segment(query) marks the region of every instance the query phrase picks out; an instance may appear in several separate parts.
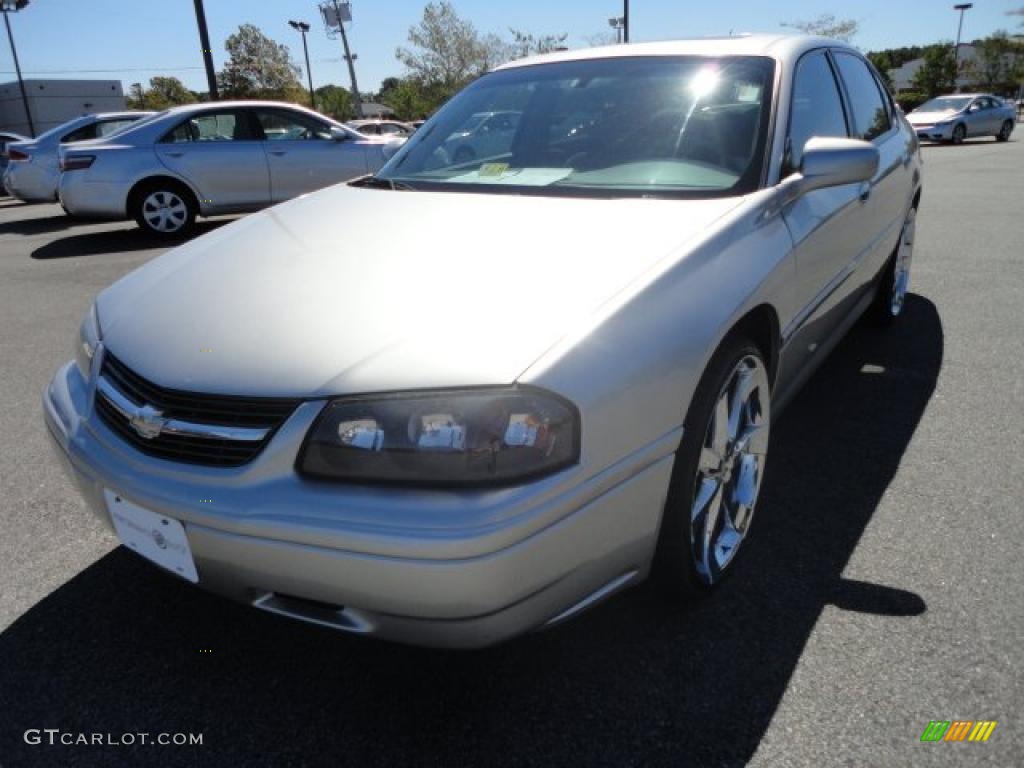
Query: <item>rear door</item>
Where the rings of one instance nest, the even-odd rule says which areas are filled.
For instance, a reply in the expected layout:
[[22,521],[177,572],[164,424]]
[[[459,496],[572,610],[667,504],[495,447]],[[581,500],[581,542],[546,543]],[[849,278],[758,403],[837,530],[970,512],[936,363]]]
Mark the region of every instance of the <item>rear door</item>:
[[861,188],[861,201],[859,239],[861,245],[850,281],[850,293],[871,283],[894,250],[903,224],[912,187],[910,161],[913,155],[913,143],[895,113],[895,106],[865,59],[849,51],[835,51],[834,56],[847,98],[848,108],[853,117],[854,137],[873,143],[879,151],[880,161],[874,177]]
[[186,117],[155,145],[156,154],[165,166],[188,181],[198,193],[203,211],[227,211],[253,209],[271,203],[269,169],[263,148],[253,129],[248,111],[243,109],[214,109]]
[[283,108],[254,108],[256,123],[262,134],[262,146],[265,152],[270,173],[271,195],[275,203],[368,173],[366,143],[354,138],[339,141],[332,136],[330,125],[308,114]]

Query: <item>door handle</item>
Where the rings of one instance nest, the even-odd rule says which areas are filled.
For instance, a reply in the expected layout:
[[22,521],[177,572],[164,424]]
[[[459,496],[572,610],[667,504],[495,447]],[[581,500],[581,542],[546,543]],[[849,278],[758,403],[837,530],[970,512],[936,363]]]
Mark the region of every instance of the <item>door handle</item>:
[[179,158],[183,156],[185,152],[179,151],[166,151],[167,156],[175,158]]
[[270,150],[270,154],[277,156],[283,156],[287,154],[286,150]]
[[859,199],[863,202],[867,201],[871,195],[872,187],[871,182],[863,182],[860,187],[858,191],[859,195]]

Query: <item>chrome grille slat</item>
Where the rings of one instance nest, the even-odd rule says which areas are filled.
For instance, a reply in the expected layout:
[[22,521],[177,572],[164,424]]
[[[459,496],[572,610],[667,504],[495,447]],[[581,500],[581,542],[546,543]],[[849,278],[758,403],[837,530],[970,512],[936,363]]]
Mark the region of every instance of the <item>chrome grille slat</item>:
[[[171,461],[220,467],[239,466],[252,460],[299,404],[299,399],[269,398],[201,394],[163,388],[143,378],[107,351],[102,362],[96,398],[96,411],[102,421],[117,435],[142,453]],[[130,423],[128,411],[148,405],[160,412],[165,421],[163,430],[154,438],[143,438]]]

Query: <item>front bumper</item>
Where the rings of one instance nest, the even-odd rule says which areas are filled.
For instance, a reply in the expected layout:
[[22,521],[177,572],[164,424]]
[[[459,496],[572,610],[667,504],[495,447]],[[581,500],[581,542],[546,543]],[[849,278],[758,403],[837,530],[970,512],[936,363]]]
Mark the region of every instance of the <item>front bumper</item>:
[[911,125],[919,139],[930,141],[947,141],[952,139],[953,123],[941,125]]
[[240,468],[216,469],[180,465],[142,455],[118,439],[92,412],[92,390],[72,362],[59,371],[43,394],[44,418],[62,463],[93,511],[110,526],[102,490],[108,487],[138,505],[183,522],[203,588],[267,610],[345,630],[415,644],[448,647],[485,646],[564,619],[646,575],[653,554],[679,430],[675,430],[609,468],[590,474],[581,466],[518,488],[471,492],[421,491],[347,486],[307,481],[294,473],[296,450],[324,401],[303,403],[253,462]]

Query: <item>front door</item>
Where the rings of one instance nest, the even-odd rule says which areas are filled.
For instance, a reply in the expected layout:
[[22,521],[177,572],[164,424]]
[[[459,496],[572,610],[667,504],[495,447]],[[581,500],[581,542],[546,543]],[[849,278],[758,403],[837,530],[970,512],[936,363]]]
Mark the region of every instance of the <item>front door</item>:
[[262,143],[270,170],[271,194],[274,202],[279,202],[368,173],[366,143],[353,137],[340,140],[332,135],[330,125],[304,113],[283,108],[258,108],[254,111],[258,126],[263,135]]
[[257,208],[270,204],[270,178],[266,156],[249,123],[249,116],[244,109],[209,110],[187,118],[155,145],[157,156],[166,167],[188,181],[199,194],[201,209],[205,212],[223,212]]

